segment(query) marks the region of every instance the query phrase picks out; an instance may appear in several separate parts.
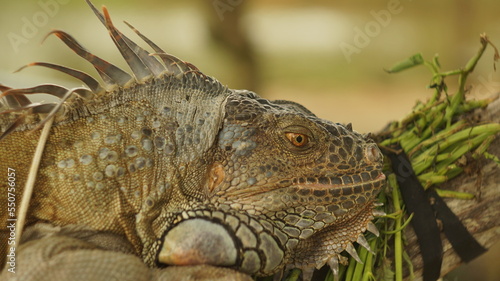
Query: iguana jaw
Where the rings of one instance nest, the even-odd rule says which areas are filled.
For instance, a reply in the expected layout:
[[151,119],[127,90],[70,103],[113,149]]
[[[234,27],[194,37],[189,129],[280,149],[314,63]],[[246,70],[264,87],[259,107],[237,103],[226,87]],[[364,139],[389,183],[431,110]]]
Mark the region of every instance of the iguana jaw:
[[308,183],[296,186],[299,193],[317,195],[327,194],[333,197],[326,209],[333,211],[329,213],[317,214],[316,217],[321,216],[325,226],[304,239],[299,240],[296,246],[293,250],[292,261],[287,268],[297,267],[303,270],[303,280],[310,280],[315,269],[319,269],[327,263],[332,270],[334,275],[338,274],[339,263],[345,263],[348,259],[340,254],[344,251],[361,263],[353,244],[355,242],[367,249],[369,252],[373,252],[364,236],[364,232],[367,230],[378,236],[378,230],[372,222],[375,216],[379,216],[383,213],[374,209],[380,205],[376,203],[376,196],[385,183],[386,176],[379,170],[372,173],[374,179],[351,184],[330,184]]
[[371,201],[366,207],[357,213],[342,220],[340,220],[316,233],[307,239],[300,241],[295,250],[292,263],[286,268],[291,268],[295,267],[301,269],[303,274],[303,280],[307,281],[311,280],[314,270],[322,267],[327,263],[333,273],[334,280],[338,280],[339,264],[347,264],[348,258],[340,253],[345,251],[358,262],[362,263],[354,246],[355,242],[366,249],[372,254],[374,249],[371,249],[364,235],[367,230],[378,236],[379,232],[377,228],[373,222],[374,216],[378,216],[382,213],[374,209],[378,204]]
[[[279,190],[299,193],[305,190],[311,195],[317,189],[335,193],[340,190],[340,194],[329,202],[323,202],[320,208],[308,209],[299,201],[295,200],[296,206],[285,211],[270,211],[265,215],[249,215],[244,206],[239,209],[225,204],[201,206],[196,210],[186,211],[179,215],[174,226],[166,232],[158,256],[158,263],[177,265],[207,264],[232,267],[250,274],[267,275],[278,272],[284,268],[287,263],[306,270],[313,269],[330,261],[342,261],[339,254],[346,249],[351,255],[356,256],[352,243],[357,242],[368,248],[362,233],[368,229],[375,231],[371,223],[375,197],[385,180],[385,174],[379,173],[372,181],[363,181],[362,185],[351,184],[347,185],[313,183],[283,187]],[[356,203],[354,208],[348,210],[337,207],[350,205],[347,198],[343,201],[335,201],[347,196],[347,193],[363,199],[364,204]],[[367,186],[368,196],[354,193],[358,186]],[[329,244],[330,248],[323,247],[323,243]]]

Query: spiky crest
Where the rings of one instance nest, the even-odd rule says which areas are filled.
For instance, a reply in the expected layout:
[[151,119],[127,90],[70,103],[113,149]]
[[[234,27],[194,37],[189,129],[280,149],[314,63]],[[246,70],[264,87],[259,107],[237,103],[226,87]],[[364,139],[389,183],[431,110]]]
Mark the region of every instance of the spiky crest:
[[[41,66],[65,73],[83,82],[88,88],[79,88],[71,90],[61,86],[52,84],[44,84],[28,88],[14,89],[0,84],[0,140],[10,133],[18,130],[39,128],[49,116],[53,116],[72,103],[72,96],[79,96],[79,105],[83,106],[86,104],[81,100],[91,100],[98,95],[105,95],[117,89],[129,89],[138,84],[148,83],[154,79],[171,76],[176,78],[181,83],[189,86],[198,85],[201,90],[212,88],[224,92],[226,88],[215,79],[204,75],[193,65],[165,52],[149,39],[128,23],[126,23],[133,31],[153,49],[152,54],[139,46],[117,29],[113,24],[106,6],[102,8],[102,14],[89,0],[85,0],[92,10],[109,32],[110,36],[132,71],[130,74],[87,50],[70,35],[64,31],[58,30],[51,31],[45,38],[51,35],[56,35],[67,46],[78,55],[92,64],[107,87],[104,87],[94,78],[90,75],[81,71],[64,66],[43,62],[33,62],[20,68],[16,72],[24,69],[29,66]],[[43,93],[55,96],[60,99],[58,103],[34,103],[26,95]],[[26,117],[33,114],[41,114],[40,118],[41,122],[37,124],[26,124]],[[56,118],[55,124],[62,120]]]

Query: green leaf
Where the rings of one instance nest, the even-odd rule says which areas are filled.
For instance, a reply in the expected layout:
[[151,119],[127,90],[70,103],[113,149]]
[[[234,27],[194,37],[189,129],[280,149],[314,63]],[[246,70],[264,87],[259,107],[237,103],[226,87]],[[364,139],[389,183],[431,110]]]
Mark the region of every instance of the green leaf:
[[421,64],[425,61],[424,60],[421,53],[419,53],[414,55],[403,61],[396,63],[394,66],[387,70],[388,69],[384,70],[390,73],[396,73],[413,67]]

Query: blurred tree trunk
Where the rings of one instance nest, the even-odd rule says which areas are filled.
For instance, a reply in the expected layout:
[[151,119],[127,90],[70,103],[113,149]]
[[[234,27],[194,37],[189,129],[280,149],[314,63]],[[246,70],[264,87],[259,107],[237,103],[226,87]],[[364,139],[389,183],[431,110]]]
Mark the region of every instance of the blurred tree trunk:
[[235,70],[232,78],[231,84],[233,88],[249,89],[258,93],[259,81],[255,52],[243,23],[243,17],[246,11],[247,1],[227,0],[215,0],[213,1],[202,1],[202,5],[205,10],[206,17],[210,32],[214,42],[218,45],[217,48],[225,52],[225,58],[229,53],[232,63],[231,69]]

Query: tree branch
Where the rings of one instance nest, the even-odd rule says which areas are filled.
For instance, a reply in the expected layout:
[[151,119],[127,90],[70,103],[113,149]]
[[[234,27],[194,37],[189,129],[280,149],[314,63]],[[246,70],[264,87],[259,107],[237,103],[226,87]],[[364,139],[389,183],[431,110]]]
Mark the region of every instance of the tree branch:
[[[475,194],[475,199],[470,200],[454,199],[449,198],[444,199],[452,211],[459,217],[462,222],[479,243],[486,248],[490,248],[496,242],[500,241],[500,166],[492,160],[481,158],[476,160],[469,157],[465,166],[464,173],[460,176],[440,186],[442,189],[466,192]],[[405,229],[405,234],[407,241],[406,249],[413,263],[416,280],[420,280],[423,272],[423,265],[418,244],[413,230],[410,226]],[[497,97],[487,108],[474,111],[471,115],[464,116],[470,120],[475,120],[481,122],[500,122],[500,98]],[[452,248],[449,242],[443,234],[441,234],[444,253],[441,277],[463,263]],[[500,155],[500,137],[498,137],[491,143],[488,152],[496,156]]]

